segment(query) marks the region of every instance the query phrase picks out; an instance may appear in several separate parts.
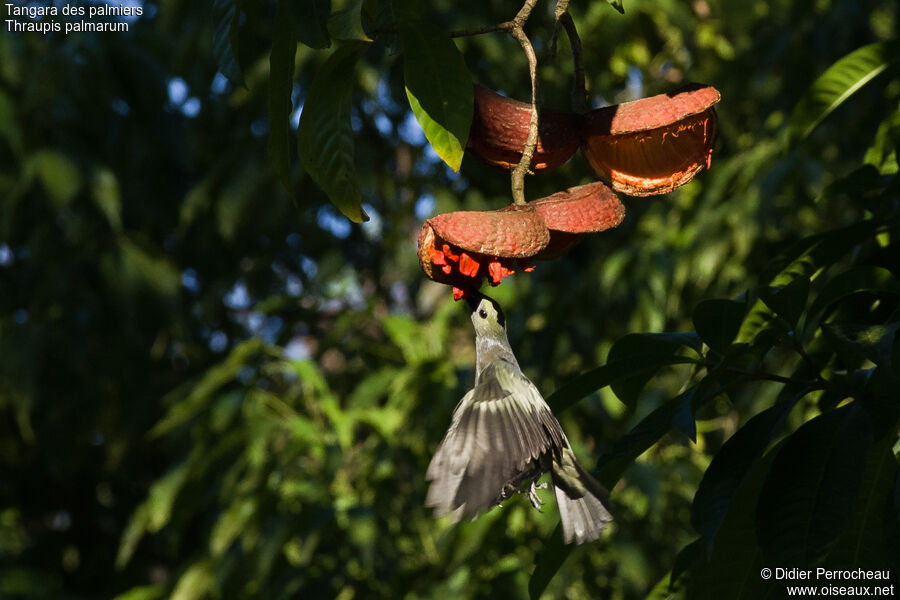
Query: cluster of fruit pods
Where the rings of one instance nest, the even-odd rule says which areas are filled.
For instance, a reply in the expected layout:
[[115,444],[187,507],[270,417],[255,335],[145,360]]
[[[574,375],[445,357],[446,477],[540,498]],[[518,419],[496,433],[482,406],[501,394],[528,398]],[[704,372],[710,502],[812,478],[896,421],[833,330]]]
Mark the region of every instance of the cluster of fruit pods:
[[[709,168],[718,125],[714,106],[720,99],[720,93],[711,86],[690,84],[672,92],[590,111],[586,114],[549,110],[541,110],[539,136],[530,169],[535,172],[550,171],[570,160],[579,147],[600,181],[569,189],[523,205],[513,205],[494,211],[461,211],[439,215],[425,221],[417,243],[421,267],[430,279],[453,286],[454,297],[458,299],[487,279],[491,285],[498,285],[504,277],[519,270],[531,271],[532,261],[558,258],[584,235],[615,227],[624,219],[625,209],[612,190],[633,196],[646,196],[666,193],[690,181],[704,167]],[[532,107],[476,84],[474,114],[467,151],[489,165],[510,170],[519,162],[529,129]]]

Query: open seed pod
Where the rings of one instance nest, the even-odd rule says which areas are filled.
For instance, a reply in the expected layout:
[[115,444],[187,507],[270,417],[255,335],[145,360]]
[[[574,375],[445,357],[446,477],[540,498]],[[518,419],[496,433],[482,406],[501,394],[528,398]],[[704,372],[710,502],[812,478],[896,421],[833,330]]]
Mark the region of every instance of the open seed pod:
[[616,227],[624,220],[625,208],[613,191],[603,181],[594,183],[573,187],[530,203],[549,229],[551,238],[549,244],[534,258],[538,260],[552,260],[562,255],[583,238],[583,234],[598,232]]
[[[528,134],[531,117],[531,105],[505,97],[483,86],[475,84],[474,97],[474,115],[470,130],[467,149],[470,153],[490,165],[504,169],[512,169],[519,162]],[[573,113],[542,109],[540,113],[538,141],[531,164],[531,171],[551,171],[568,161],[578,148],[580,141],[580,117]]]
[[494,211],[464,211],[442,214],[426,220],[418,237],[418,254],[420,265],[427,276],[435,281],[453,286],[454,298],[459,299],[471,290],[478,289],[485,277],[491,285],[499,285],[503,278],[519,270],[532,271],[531,261],[558,258],[585,234],[605,230],[618,225],[624,217],[624,208],[611,190],[600,181],[589,185],[572,188],[522,206],[513,205]]
[[717,118],[714,106],[720,99],[720,93],[714,87],[697,84],[690,84],[672,92],[595,110],[586,113],[582,151],[596,174],[618,191],[634,196],[644,196],[666,193],[690,181],[703,166],[709,167],[717,129]]
[[550,240],[550,234],[543,221],[530,205],[509,207],[496,211],[464,211],[442,214],[426,220],[418,238],[418,253],[420,264],[428,277],[438,282],[452,285],[454,297],[459,300],[467,291],[481,286],[482,278],[487,277],[492,285],[498,285],[504,277],[520,269],[531,270],[528,260],[546,247]]

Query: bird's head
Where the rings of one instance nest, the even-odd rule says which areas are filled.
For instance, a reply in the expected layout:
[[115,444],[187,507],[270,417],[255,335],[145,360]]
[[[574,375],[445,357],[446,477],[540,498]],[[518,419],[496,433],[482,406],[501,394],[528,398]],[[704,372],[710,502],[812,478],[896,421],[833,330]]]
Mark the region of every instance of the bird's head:
[[499,304],[493,299],[480,293],[476,293],[465,296],[471,311],[471,319],[477,336],[496,338],[506,338],[506,324],[504,314]]

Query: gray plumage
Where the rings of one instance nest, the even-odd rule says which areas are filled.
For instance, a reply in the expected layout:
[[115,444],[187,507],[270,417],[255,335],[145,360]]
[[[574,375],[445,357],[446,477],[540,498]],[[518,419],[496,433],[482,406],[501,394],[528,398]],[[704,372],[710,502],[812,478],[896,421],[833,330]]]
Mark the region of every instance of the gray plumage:
[[578,465],[560,425],[534,384],[522,372],[508,342],[502,310],[492,298],[479,294],[469,299],[476,336],[476,383],[455,408],[450,427],[429,465],[426,477],[431,482],[425,505],[434,508],[435,517],[454,512],[454,517],[471,519],[517,493],[527,493],[536,507],[540,505],[533,485],[544,472],[550,472],[559,507],[565,541],[580,543],[597,539],[612,518],[605,505],[609,494],[588,472]]

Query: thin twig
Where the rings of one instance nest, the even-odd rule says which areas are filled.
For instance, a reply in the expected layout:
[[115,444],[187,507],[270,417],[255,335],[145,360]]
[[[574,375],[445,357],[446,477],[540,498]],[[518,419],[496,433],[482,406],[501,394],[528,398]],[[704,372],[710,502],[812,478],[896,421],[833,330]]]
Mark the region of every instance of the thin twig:
[[529,64],[529,71],[532,91],[531,106],[532,111],[527,139],[519,162],[511,173],[511,189],[514,203],[518,205],[526,204],[524,193],[524,180],[532,161],[536,147],[539,129],[539,86],[537,70],[537,59],[533,47],[524,31],[523,27],[538,0],[526,0],[524,4],[513,20],[514,28],[508,33],[517,40],[525,53]]
[[479,35],[488,33],[505,32],[510,33],[515,26],[513,20],[501,23],[472,29],[451,31],[449,35],[453,38]]
[[[571,94],[572,110],[577,113],[582,114],[589,110],[590,106],[587,100],[585,73],[583,58],[583,48],[574,22],[571,16],[567,11],[558,16],[559,21],[565,29],[571,48],[573,60],[574,80]],[[559,2],[557,5],[557,11],[559,11]]]
[[568,11],[568,7],[570,0],[557,0],[555,11],[555,18],[558,22]]

